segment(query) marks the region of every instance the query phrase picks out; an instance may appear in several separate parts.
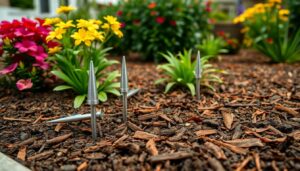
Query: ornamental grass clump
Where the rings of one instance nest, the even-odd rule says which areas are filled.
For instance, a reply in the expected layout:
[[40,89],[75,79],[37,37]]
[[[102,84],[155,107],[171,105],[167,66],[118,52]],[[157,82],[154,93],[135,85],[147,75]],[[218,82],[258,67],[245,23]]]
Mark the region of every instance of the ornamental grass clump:
[[253,46],[272,60],[272,62],[284,62],[291,63],[295,62],[300,61],[300,29],[296,30],[294,34],[290,34],[289,31],[290,27],[289,20],[290,11],[283,8],[282,0],[269,0],[265,3],[261,3],[257,4],[253,7],[248,9],[242,14],[233,20],[236,23],[241,23],[244,25],[244,29],[242,30],[245,34],[245,38],[244,42],[246,46]]
[[113,81],[120,75],[118,71],[108,72],[104,71],[107,67],[117,63],[117,61],[105,59],[110,48],[103,48],[103,44],[109,39],[114,36],[121,38],[123,35],[120,29],[120,24],[114,16],[107,16],[103,17],[103,20],[88,19],[68,20],[70,13],[74,9],[70,7],[61,7],[56,11],[62,16],[59,18],[52,18],[46,19],[45,24],[52,26],[52,30],[47,38],[48,41],[56,41],[60,46],[50,52],[52,54],[52,59],[55,64],[55,69],[51,72],[66,83],[63,85],[58,86],[53,90],[59,91],[71,89],[77,93],[74,102],[74,107],[77,108],[83,103],[87,96],[88,87],[89,69],[89,64],[92,59],[95,67],[95,72],[97,83],[98,99],[103,102],[107,100],[107,93],[118,95],[120,94],[117,89],[120,84]]
[[[165,93],[169,92],[175,86],[188,88],[193,96],[195,95],[195,81],[196,83],[195,72],[196,60],[192,61],[192,50],[185,50],[176,55],[169,52],[160,54],[168,61],[168,63],[160,65],[157,68],[163,71],[167,78],[163,78],[156,81],[156,85],[157,84],[168,82],[165,88]],[[200,82],[201,85],[207,87],[215,92],[215,90],[212,83],[222,83],[222,79],[217,75],[224,72],[224,71],[213,67],[212,65],[208,63],[210,56],[201,57],[201,66],[202,72]]]
[[53,41],[47,41],[46,38],[50,31],[50,26],[43,26],[44,20],[40,19],[32,20],[27,18],[23,18],[20,20],[13,20],[12,22],[6,21],[2,21],[0,24],[0,62],[4,64],[4,69],[0,70],[0,75],[4,75],[6,79],[9,86],[14,87],[21,91],[28,89],[35,90],[42,88],[45,84],[44,83],[52,79],[49,73],[51,66],[47,60],[48,56],[47,51],[55,48],[58,44]]

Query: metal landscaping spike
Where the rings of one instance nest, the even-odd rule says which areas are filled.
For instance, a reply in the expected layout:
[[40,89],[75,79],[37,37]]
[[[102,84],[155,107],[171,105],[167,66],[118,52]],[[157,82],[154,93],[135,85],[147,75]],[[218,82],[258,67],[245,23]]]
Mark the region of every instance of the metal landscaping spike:
[[140,91],[139,87],[138,89],[129,90],[127,94],[127,98],[129,98],[136,94]]
[[121,78],[121,89],[123,105],[123,120],[127,125],[127,101],[128,85],[128,81],[127,72],[125,56],[123,56],[122,61]]
[[197,100],[200,100],[200,82],[202,70],[201,65],[200,51],[198,51],[196,62],[195,73],[196,82],[196,86]]
[[93,61],[90,61],[89,76],[88,92],[88,96],[87,103],[88,104],[91,106],[91,118],[92,136],[93,140],[96,141],[97,137],[97,133],[96,116],[96,110],[95,105],[97,105],[99,103],[97,93],[96,81],[94,69]]
[[[89,113],[85,114],[77,114],[61,118],[49,121],[47,122],[50,123],[63,123],[72,122],[84,120],[89,119],[91,118],[91,114]],[[104,113],[100,111],[101,112],[97,112],[96,115],[97,118],[102,118],[104,114]]]

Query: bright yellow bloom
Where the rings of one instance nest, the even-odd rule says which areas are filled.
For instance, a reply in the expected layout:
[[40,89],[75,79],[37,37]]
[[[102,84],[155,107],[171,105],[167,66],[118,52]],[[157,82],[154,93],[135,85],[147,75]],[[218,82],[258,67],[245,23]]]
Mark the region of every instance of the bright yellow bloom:
[[117,20],[117,18],[112,16],[105,16],[104,18],[108,23],[112,25],[113,24],[119,23]]
[[92,31],[91,31],[90,30],[90,34],[96,39],[101,41],[102,43],[105,39],[104,34],[104,32]]
[[83,42],[84,42],[86,46],[91,46],[91,44],[92,40],[96,39],[90,34],[92,33],[84,29],[79,29],[77,33],[76,31],[73,35],[70,36],[74,39],[75,39],[75,45],[77,46],[81,44]]
[[102,22],[98,20],[98,22],[97,20],[89,20],[80,19],[78,20],[77,21],[77,28],[85,28],[89,30],[95,30],[99,29],[99,24],[97,24],[96,25],[96,21],[97,21],[97,23],[98,23]]
[[290,11],[286,9],[281,9],[279,12],[279,16],[281,20],[286,21],[288,20],[288,16],[290,13]]
[[10,40],[7,36],[6,39],[5,37],[3,41],[5,45],[10,45]]
[[282,2],[282,0],[269,0],[268,2],[272,4],[277,4],[275,3],[281,4]]
[[110,27],[108,23],[104,23],[102,26],[103,29],[109,29]]
[[69,12],[74,10],[77,8],[70,6],[60,6],[56,11],[57,14],[65,13],[69,13]]
[[70,20],[66,22],[60,22],[55,25],[60,28],[65,29],[72,27],[75,27],[75,25],[74,25],[72,20]]
[[123,36],[123,34],[120,30],[116,30],[115,32],[114,30],[114,34],[120,38],[124,37]]
[[46,18],[44,24],[42,25],[47,26],[51,25],[61,22],[61,19],[59,18]]
[[60,28],[56,28],[54,31],[50,32],[46,39],[47,41],[55,39],[59,39],[58,40],[62,39],[63,36],[62,35],[67,31],[64,29]]
[[50,54],[54,54],[60,51],[61,51],[62,48],[58,46],[51,48],[48,49],[48,53]]

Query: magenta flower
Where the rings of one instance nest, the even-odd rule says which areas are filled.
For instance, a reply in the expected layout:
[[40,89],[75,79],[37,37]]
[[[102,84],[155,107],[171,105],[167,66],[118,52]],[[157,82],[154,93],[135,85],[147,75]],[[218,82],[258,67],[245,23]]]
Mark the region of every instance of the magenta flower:
[[21,91],[26,89],[30,89],[33,85],[33,82],[32,84],[31,79],[25,79],[27,80],[23,79],[20,79],[16,84],[16,85],[19,91],[20,90]]
[[36,61],[44,61],[48,56],[43,47],[41,46],[37,46],[37,50],[36,51],[32,51],[28,53],[28,54],[36,59]]
[[0,75],[2,75],[7,74],[12,72],[17,68],[18,64],[19,63],[14,63],[8,66],[2,70],[0,71]]
[[14,35],[18,37],[27,37],[34,36],[34,33],[29,31],[24,28],[18,28],[16,29],[15,30]]
[[21,41],[23,42],[19,42],[15,44],[15,48],[19,48],[17,49],[22,53],[28,52],[30,51],[34,52],[38,50],[38,47],[34,41],[26,40]]
[[44,70],[48,70],[50,66],[47,62],[43,61],[38,61],[32,65],[35,66],[39,67]]

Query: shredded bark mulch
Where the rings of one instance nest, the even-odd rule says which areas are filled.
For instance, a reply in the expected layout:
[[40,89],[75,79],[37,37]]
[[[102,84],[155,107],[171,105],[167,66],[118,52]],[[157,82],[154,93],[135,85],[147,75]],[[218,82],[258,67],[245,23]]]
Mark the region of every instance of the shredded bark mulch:
[[89,113],[89,105],[84,105],[78,110],[73,109],[73,92],[54,92],[50,90],[35,93],[25,92],[19,93],[9,90],[0,90],[0,151],[8,155],[33,170],[167,170],[238,170],[300,170],[300,64],[270,64],[267,59],[252,51],[242,51],[237,56],[223,56],[222,60],[214,62],[214,65],[229,72],[222,76],[224,84],[216,86],[217,92],[211,92],[204,89],[201,93],[202,100],[198,102],[185,90],[177,89],[168,94],[163,94],[164,86],[154,84],[155,80],[161,77],[154,64],[131,61],[127,63],[129,78],[129,84],[131,88],[141,88],[141,92],[129,99],[129,122],[127,128],[122,122],[122,104],[119,98],[111,96],[108,101],[97,106],[98,111],[102,110],[105,114],[103,119],[98,121],[98,127],[102,137],[94,144],[91,138],[90,120],[60,124],[49,124],[47,121],[76,113]]

